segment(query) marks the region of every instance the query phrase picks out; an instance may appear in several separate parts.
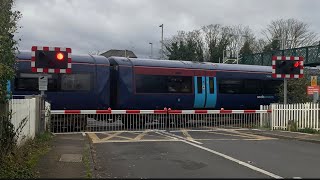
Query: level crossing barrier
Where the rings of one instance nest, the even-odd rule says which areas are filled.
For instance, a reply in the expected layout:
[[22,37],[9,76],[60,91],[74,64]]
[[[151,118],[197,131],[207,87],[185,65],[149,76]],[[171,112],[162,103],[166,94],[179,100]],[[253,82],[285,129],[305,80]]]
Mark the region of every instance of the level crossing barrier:
[[164,110],[111,110],[110,108],[107,110],[52,110],[50,117],[51,131],[55,133],[72,132],[86,132],[109,131],[137,131],[149,129],[166,130],[170,129],[171,130],[184,128],[185,129],[208,129],[217,127],[232,128],[257,128],[269,123],[270,119],[270,110],[191,110],[174,110],[165,108]]

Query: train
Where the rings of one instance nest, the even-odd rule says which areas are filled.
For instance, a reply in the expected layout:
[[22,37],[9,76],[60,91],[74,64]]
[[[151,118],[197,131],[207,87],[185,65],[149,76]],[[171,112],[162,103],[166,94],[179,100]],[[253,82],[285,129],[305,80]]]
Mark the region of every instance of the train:
[[[122,110],[120,109],[131,110],[162,109],[167,108],[183,110],[202,109],[259,109],[259,105],[267,105],[278,101],[277,92],[277,87],[284,81],[272,78],[272,68],[268,66],[264,66],[237,64],[230,64],[174,60],[145,59],[139,58],[113,57],[105,57],[101,55],[77,54],[72,54],[72,74],[48,74],[48,89],[45,93],[46,100],[51,104],[51,109],[56,110],[92,110],[107,109]],[[24,95],[33,95],[40,94],[38,87],[38,73],[31,73],[31,51],[19,51],[16,55],[16,76],[12,82],[11,90],[12,94],[17,96]]]

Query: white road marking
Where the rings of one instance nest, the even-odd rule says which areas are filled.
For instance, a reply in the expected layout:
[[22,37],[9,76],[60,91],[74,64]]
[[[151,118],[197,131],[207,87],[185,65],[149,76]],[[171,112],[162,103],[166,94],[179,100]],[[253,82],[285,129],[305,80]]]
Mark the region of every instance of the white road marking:
[[[216,151],[213,150],[199,145],[194,143],[187,140],[183,140],[180,138],[182,142],[186,143],[188,144],[199,148],[217,155],[229,160],[237,163],[251,169],[266,175],[275,178],[280,179],[284,178],[282,177],[277,175],[262,169],[254,166],[247,163],[234,158]],[[166,132],[162,132],[165,134],[169,135],[176,136],[176,135]]]
[[293,179],[303,179],[300,177],[293,177]]
[[87,135],[83,132],[82,135],[85,136]]
[[170,137],[171,136],[172,137],[176,137],[177,139],[189,141],[199,144],[204,144],[202,143],[194,140],[190,140],[186,138],[173,134],[165,132],[159,132],[158,134],[162,135],[166,134]]
[[129,143],[144,142],[167,142],[176,141],[180,141],[182,140],[174,139],[157,139],[159,140],[147,139],[137,140],[131,139],[133,140],[114,140],[102,141],[98,141],[94,142],[94,144],[101,143],[121,143],[121,142],[125,143]]

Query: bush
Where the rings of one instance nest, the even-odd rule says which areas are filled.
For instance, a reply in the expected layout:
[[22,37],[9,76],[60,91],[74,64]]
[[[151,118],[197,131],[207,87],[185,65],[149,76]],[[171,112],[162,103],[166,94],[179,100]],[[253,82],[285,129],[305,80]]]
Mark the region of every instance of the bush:
[[49,142],[52,137],[51,133],[47,132],[38,136],[34,140],[28,139],[23,146],[19,147],[15,147],[6,157],[2,157],[2,161],[0,164],[0,179],[3,178],[36,178],[37,176],[36,171],[35,173],[34,168],[37,164],[40,157],[46,153],[49,149]]

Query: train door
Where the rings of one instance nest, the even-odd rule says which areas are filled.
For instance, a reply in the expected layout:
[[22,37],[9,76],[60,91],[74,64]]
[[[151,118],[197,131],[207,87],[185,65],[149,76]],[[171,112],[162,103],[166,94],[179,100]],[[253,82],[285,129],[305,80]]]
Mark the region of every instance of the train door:
[[206,94],[205,108],[211,108],[209,109],[215,108],[217,99],[217,82],[216,77],[210,76],[206,76]]
[[204,94],[206,93],[205,88],[205,76],[194,76],[194,89],[195,89],[194,93],[195,95],[194,108],[204,108],[205,104],[206,95]]

